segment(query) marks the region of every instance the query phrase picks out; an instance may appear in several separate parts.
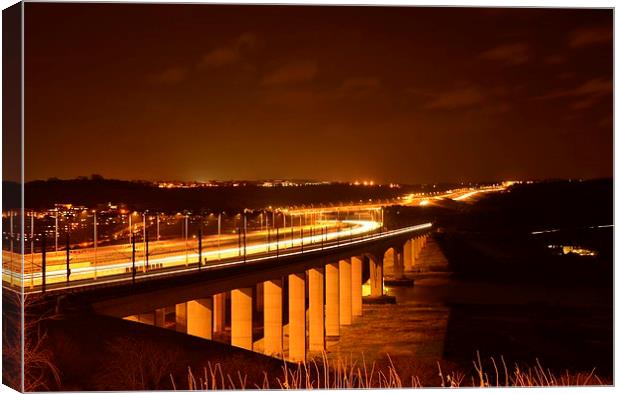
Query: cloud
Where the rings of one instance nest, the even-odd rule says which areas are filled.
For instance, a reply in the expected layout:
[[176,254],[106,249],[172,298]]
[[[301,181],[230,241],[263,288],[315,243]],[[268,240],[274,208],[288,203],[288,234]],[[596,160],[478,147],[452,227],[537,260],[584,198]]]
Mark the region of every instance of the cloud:
[[247,32],[239,36],[236,42],[236,46],[239,51],[250,50],[255,49],[258,45],[258,40],[255,34]]
[[361,98],[377,94],[382,88],[382,83],[378,78],[368,77],[363,78],[351,78],[345,79],[337,89],[337,95],[347,98]]
[[591,79],[573,88],[554,91],[548,94],[537,97],[535,98],[539,100],[545,100],[563,98],[569,98],[574,100],[571,104],[571,108],[578,110],[588,108],[595,104],[600,99],[605,96],[612,93],[613,89],[613,85],[612,81],[608,79],[597,78],[595,79]]
[[254,34],[250,33],[243,33],[229,45],[220,47],[212,50],[204,55],[197,64],[194,62],[188,66],[176,66],[167,68],[159,72],[147,75],[146,79],[151,83],[160,84],[175,84],[186,80],[190,75],[190,71],[195,72],[197,68],[203,67],[210,68],[219,68],[237,63],[242,60],[243,54],[257,47],[258,40]]
[[314,79],[318,72],[318,67],[316,61],[297,61],[287,63],[266,74],[262,80],[262,85],[269,86],[290,84],[308,81]]
[[261,92],[262,102],[270,108],[284,108],[295,111],[304,110],[315,107],[323,103],[325,98],[322,93],[308,86],[298,87],[282,89],[266,89]]
[[479,89],[472,87],[465,87],[437,94],[435,96],[425,107],[429,109],[455,109],[471,107],[483,101],[484,100],[484,96]]
[[149,75],[147,78],[151,83],[168,84],[174,84],[182,81],[186,79],[188,75],[188,69],[185,67],[170,67],[160,72]]
[[543,59],[544,63],[548,64],[549,65],[554,65],[561,64],[566,62],[566,58],[564,56],[557,54],[554,54],[547,56]]
[[595,96],[611,93],[613,88],[612,81],[608,79],[596,78],[595,79],[591,79],[573,88],[569,89],[557,90],[545,95],[538,97],[540,99],[550,99],[564,97],[575,97],[597,95]]
[[519,65],[527,62],[530,57],[530,47],[524,43],[511,43],[497,46],[481,53],[480,58],[486,60],[497,61],[509,65]]
[[568,42],[570,47],[576,48],[580,48],[592,45],[608,43],[612,41],[612,32],[611,28],[605,27],[589,27],[575,30],[570,33]]
[[345,79],[342,83],[340,87],[341,90],[346,91],[371,90],[376,89],[381,87],[381,81],[377,78],[368,77],[364,78],[351,78]]
[[613,87],[612,80],[598,79],[592,79],[584,83],[573,90],[573,95],[601,95],[609,93],[612,93]]
[[200,64],[207,67],[220,67],[232,64],[237,62],[241,57],[239,51],[235,48],[218,48],[208,53],[202,57]]
[[341,87],[347,90],[362,89],[372,89],[377,88],[381,86],[381,81],[377,78],[369,77],[364,78],[350,78],[346,79],[342,82]]
[[214,49],[203,56],[200,62],[200,66],[211,68],[217,68],[237,63],[242,59],[244,52],[252,50],[257,47],[257,39],[255,35],[251,33],[244,33],[231,43],[225,46]]

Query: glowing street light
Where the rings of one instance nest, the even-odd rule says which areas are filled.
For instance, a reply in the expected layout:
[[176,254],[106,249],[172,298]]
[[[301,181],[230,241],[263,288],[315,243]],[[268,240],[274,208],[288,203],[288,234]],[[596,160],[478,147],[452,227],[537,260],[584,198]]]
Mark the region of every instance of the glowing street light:
[[97,217],[96,210],[93,210],[93,238],[94,260],[94,280],[97,280]]

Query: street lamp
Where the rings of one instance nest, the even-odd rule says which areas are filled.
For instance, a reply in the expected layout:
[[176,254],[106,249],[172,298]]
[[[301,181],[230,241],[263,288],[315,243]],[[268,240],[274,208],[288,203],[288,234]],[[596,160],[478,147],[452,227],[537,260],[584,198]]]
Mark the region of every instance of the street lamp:
[[156,223],[157,241],[161,240],[160,239],[160,213],[157,213],[156,216]]
[[147,244],[146,235],[146,212],[148,211],[146,211],[142,213],[143,219],[143,254],[144,258],[143,258],[146,263],[147,260],[147,251],[146,242]]
[[57,253],[58,249],[58,208],[55,208],[55,250]]
[[97,280],[97,217],[96,210],[93,210],[93,239],[94,261],[94,280]]
[[185,239],[186,259],[186,264],[185,262],[186,267],[187,267],[189,263],[188,248],[189,250],[188,241],[188,220],[189,214],[186,213],[185,216]]
[[130,244],[132,241],[132,212],[128,212],[128,221],[129,239]]
[[241,215],[239,212],[236,216],[235,214],[235,220],[238,242],[238,257],[241,257],[241,226],[240,219]]
[[221,219],[222,213],[219,213],[218,216],[217,230],[218,230],[217,242],[218,252],[218,261],[221,260],[220,238],[221,236]]
[[34,281],[34,216],[35,214],[33,210],[31,213],[31,248],[30,246],[31,252],[31,276],[30,287],[32,288],[34,284],[33,279]]
[[13,261],[14,244],[13,223],[13,211],[9,209],[9,215],[10,235],[9,239],[10,245],[10,270],[9,268],[10,276],[10,284],[13,285],[14,270]]
[[243,232],[243,238],[244,262],[246,261],[247,255],[247,213],[248,212],[244,211],[243,220],[244,225]]

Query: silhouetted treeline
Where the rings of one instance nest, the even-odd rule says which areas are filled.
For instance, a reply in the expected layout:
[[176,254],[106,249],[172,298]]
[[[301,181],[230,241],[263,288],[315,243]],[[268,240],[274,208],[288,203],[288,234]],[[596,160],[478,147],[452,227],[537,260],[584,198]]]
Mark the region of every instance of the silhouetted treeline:
[[[355,202],[398,197],[415,188],[390,188],[386,186],[353,186],[346,184],[333,184],[290,187],[262,187],[251,185],[234,187],[226,186],[203,188],[160,188],[148,182],[111,180],[92,177],[88,178],[83,177],[78,179],[68,180],[51,179],[46,181],[33,181],[25,184],[25,207],[38,209],[52,207],[56,203],[67,203],[92,207],[110,202],[114,204],[123,203],[130,209],[169,212],[176,212],[184,210],[229,211],[236,211],[246,208],[263,208],[270,206],[304,205],[340,202]],[[19,207],[19,197],[19,183],[4,182],[5,197],[4,210]]]

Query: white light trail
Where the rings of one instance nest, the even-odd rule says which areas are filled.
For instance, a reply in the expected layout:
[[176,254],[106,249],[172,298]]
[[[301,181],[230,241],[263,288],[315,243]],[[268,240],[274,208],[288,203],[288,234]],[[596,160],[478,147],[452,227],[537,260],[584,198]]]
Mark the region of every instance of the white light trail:
[[[292,251],[284,249],[278,257],[282,258],[314,252],[330,250],[380,239],[431,228],[433,223],[426,223],[418,225],[376,234],[372,234],[367,237],[359,238],[347,238],[352,234],[360,235],[364,233],[363,229],[375,229],[381,226],[381,223],[369,221],[342,221],[350,223],[359,223],[361,227],[352,228],[337,232],[328,233],[329,239],[333,241],[340,235],[344,235],[342,243],[323,246],[317,243],[308,245],[308,249]],[[273,255],[254,257],[232,261],[224,262],[201,267],[184,267],[185,255],[173,256],[157,259],[162,261],[177,264],[169,264],[168,267],[179,266],[178,270],[150,271],[136,278],[141,281],[145,279],[204,270],[210,270],[239,265],[255,263],[267,260],[272,260],[276,257]],[[49,290],[58,290],[66,288],[73,288],[88,287],[97,284],[105,284],[125,282],[131,281],[131,276],[126,277],[104,279],[94,282],[75,284],[70,284],[61,288],[55,288]],[[92,273],[92,267],[72,268],[72,274],[80,272],[85,275]],[[115,268],[120,269],[121,273],[125,273],[127,268],[132,268],[132,263],[115,264]],[[228,252],[235,256],[238,251],[238,248],[229,248]],[[58,282],[63,282],[65,271],[60,270],[61,278]],[[307,237],[307,239],[316,238],[320,239],[321,235]],[[33,275],[34,279],[40,279],[40,273]],[[282,244],[290,244],[290,240],[278,242]],[[266,248],[266,244],[253,246]],[[39,293],[41,290],[35,290],[28,293]],[[149,264],[155,264],[153,260],[149,260]],[[136,261],[136,269],[138,269],[138,261]],[[98,268],[98,275],[102,269]],[[46,277],[47,279],[51,273],[50,271]],[[89,277],[79,279],[89,279]],[[30,277],[26,274],[25,278]],[[301,243],[300,238],[297,239]]]

